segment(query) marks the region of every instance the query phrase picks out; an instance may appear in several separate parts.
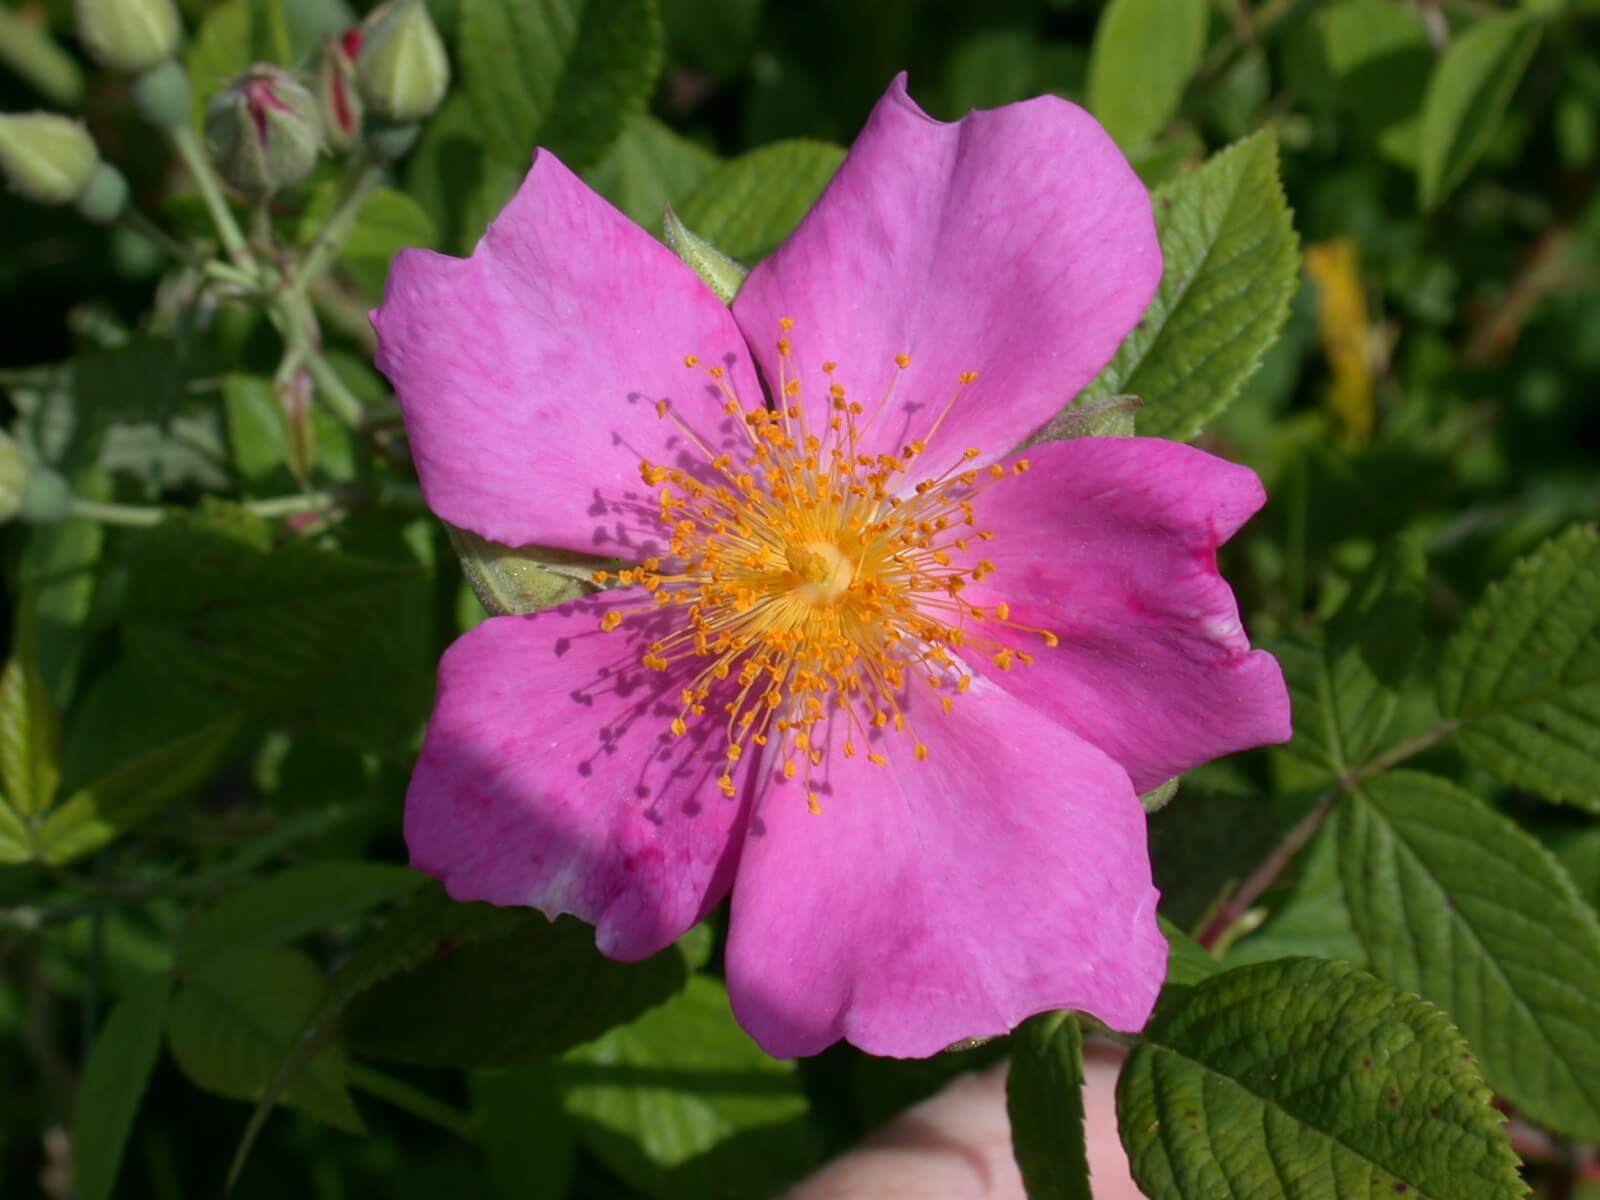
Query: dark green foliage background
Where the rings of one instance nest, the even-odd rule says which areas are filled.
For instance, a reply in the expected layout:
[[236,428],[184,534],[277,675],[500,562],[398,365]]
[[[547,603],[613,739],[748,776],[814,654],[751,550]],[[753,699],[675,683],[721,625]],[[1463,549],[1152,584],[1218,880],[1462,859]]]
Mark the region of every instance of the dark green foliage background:
[[[805,212],[896,70],[939,118],[1051,91],[1097,107],[1159,199],[1169,276],[1151,315],[1083,399],[1141,395],[1140,432],[1187,439],[1258,470],[1273,500],[1222,556],[1253,639],[1280,655],[1295,703],[1296,741],[1200,768],[1151,820],[1152,851],[1176,956],[1160,1011],[1121,1081],[1122,1132],[1142,1185],[1157,1198],[1280,1194],[1270,1158],[1329,1154],[1305,1195],[1517,1196],[1513,1148],[1536,1195],[1596,1199],[1600,1103],[1600,256],[1600,5],[1579,0],[1118,0],[1114,22],[1099,0],[429,0],[455,64],[452,93],[362,218],[317,301],[332,366],[375,418],[360,434],[319,412],[307,444],[292,442],[269,384],[280,346],[260,312],[199,302],[148,240],[0,195],[0,396],[8,426],[88,499],[180,509],[152,530],[73,521],[1,532],[12,664],[0,692],[0,1194],[28,1195],[74,1158],[83,1200],[217,1195],[237,1164],[236,1197],[766,1197],[964,1069],[1020,1055],[1010,1091],[1024,1173],[1038,1196],[1084,1195],[1073,1135],[1084,1023],[1048,1014],[1009,1039],[919,1062],[877,1061],[840,1046],[799,1065],[768,1061],[733,1024],[720,978],[722,915],[637,967],[599,959],[583,926],[451,903],[403,864],[401,805],[441,649],[483,616],[443,528],[423,510],[364,320],[399,246],[467,252],[543,142],[652,232],[669,202],[691,229],[747,263],[770,251]],[[0,108],[77,107],[144,207],[173,230],[207,237],[206,214],[117,80],[78,55],[68,0],[31,0],[17,11],[54,34],[82,77],[55,96],[0,68]],[[204,93],[262,54],[295,66],[358,13],[339,0],[184,0],[190,74]],[[335,204],[337,170],[327,163],[271,213],[284,244],[307,243]],[[300,479],[345,498],[339,519],[297,532],[238,505],[296,493]],[[1327,333],[1330,275],[1297,266],[1350,244],[1365,316]],[[574,586],[531,566],[518,584],[551,603]],[[1371,391],[1343,407],[1329,398],[1350,361]],[[1514,1113],[1509,1144],[1482,1082]]]

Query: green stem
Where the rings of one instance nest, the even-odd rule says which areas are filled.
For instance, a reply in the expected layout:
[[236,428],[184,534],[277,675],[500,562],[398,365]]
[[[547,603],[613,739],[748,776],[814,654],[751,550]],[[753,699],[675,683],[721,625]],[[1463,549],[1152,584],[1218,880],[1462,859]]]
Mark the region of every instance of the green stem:
[[1436,744],[1456,731],[1461,723],[1456,720],[1447,720],[1414,737],[1396,745],[1360,767],[1347,770],[1340,775],[1334,785],[1320,796],[1310,811],[1295,824],[1197,935],[1196,941],[1209,949],[1237,922],[1243,917],[1265,891],[1274,884],[1296,855],[1316,833],[1342,797],[1359,786],[1362,781],[1391,768]]
[[[148,528],[159,525],[172,510],[160,506],[124,504],[91,500],[74,496],[68,510],[67,517],[97,521],[104,524],[126,527]],[[301,513],[326,511],[339,503],[338,496],[327,492],[314,492],[301,495],[277,497],[265,500],[244,502],[241,507],[263,518],[277,518]]]
[[1461,721],[1452,719],[1444,721],[1416,736],[1398,744],[1362,766],[1347,772],[1340,779],[1344,790],[1352,790],[1365,780],[1393,767],[1436,744],[1452,734],[1460,727]]
[[349,291],[331,277],[326,276],[310,282],[309,293],[316,312],[323,324],[331,326],[344,336],[362,347],[369,356],[377,350],[377,340],[368,316],[369,306],[360,296]]
[[194,265],[200,260],[193,248],[178,240],[141,211],[129,204],[118,220],[129,230],[153,242],[175,261],[183,264]]
[[306,297],[292,284],[272,299],[270,312],[284,340],[288,355],[310,374],[317,393],[341,421],[353,428],[359,428],[363,422],[364,404],[350,389],[322,353],[314,314]]
[[215,280],[254,292],[261,288],[261,282],[254,270],[234,266],[215,259],[205,262],[204,269],[206,275]]
[[290,286],[301,295],[324,272],[347,241],[367,200],[384,178],[385,165],[367,158],[356,169],[354,178],[294,272]]
[[349,1063],[345,1072],[348,1083],[405,1111],[467,1140],[475,1140],[477,1132],[472,1117],[439,1101],[416,1087],[386,1075],[360,1063]]
[[306,356],[304,365],[311,377],[318,393],[323,396],[338,417],[353,428],[360,428],[364,420],[364,404],[350,389],[336,370],[320,350],[313,348]]
[[243,268],[251,268],[253,261],[246,242],[223,193],[221,184],[192,126],[185,122],[173,128],[170,133],[173,145],[193,178],[229,258]]
[[274,239],[274,233],[268,199],[263,197],[252,203],[250,211],[251,235],[258,247],[271,255]]

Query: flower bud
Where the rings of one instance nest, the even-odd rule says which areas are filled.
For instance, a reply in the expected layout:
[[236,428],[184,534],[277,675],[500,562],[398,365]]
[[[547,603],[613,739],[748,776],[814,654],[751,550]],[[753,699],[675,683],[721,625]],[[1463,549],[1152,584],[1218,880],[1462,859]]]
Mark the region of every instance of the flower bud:
[[369,112],[390,125],[419,122],[432,114],[445,97],[450,81],[450,66],[442,39],[421,0],[391,0],[372,12],[363,25],[363,38],[355,65],[359,90]]
[[179,63],[170,61],[140,75],[132,82],[131,93],[135,105],[146,120],[159,129],[172,130],[189,122],[192,108],[192,91],[187,71]]
[[211,100],[207,107],[205,127],[208,150],[220,173],[231,185],[248,194],[259,197],[302,182],[314,168],[323,134],[313,94],[279,68],[256,64]]
[[325,39],[316,69],[315,88],[326,144],[332,153],[341,154],[348,152],[360,139],[363,120],[363,104],[356,84],[355,59],[361,48],[364,33],[358,26],[337,37]]
[[84,192],[95,172],[99,157],[93,140],[81,122],[57,114],[40,113],[0,115],[0,171],[13,189],[32,202],[49,205],[73,203]]
[[179,16],[172,0],[76,0],[76,27],[79,38],[92,58],[106,68],[132,73],[141,73],[157,66],[172,57],[177,50],[181,32]]
[[121,172],[108,163],[100,162],[96,166],[85,189],[76,199],[75,208],[82,217],[97,224],[109,224],[122,216],[129,199],[129,186]]

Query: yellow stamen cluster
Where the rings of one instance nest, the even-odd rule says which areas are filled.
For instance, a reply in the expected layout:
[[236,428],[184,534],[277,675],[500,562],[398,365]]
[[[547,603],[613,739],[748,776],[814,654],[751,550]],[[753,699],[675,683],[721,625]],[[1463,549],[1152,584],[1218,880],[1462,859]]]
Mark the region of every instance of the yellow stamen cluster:
[[[777,738],[778,760],[787,779],[804,772],[809,806],[821,811],[810,773],[824,758],[818,728],[834,705],[844,721],[842,753],[885,766],[888,760],[876,730],[907,735],[915,760],[926,759],[929,747],[913,728],[902,697],[914,682],[936,691],[944,713],[971,686],[971,676],[952,652],[984,654],[1003,670],[1035,661],[1026,650],[994,640],[990,629],[1004,625],[1057,645],[1054,633],[1014,623],[1004,602],[983,608],[964,599],[963,590],[997,570],[978,550],[996,534],[978,524],[975,501],[988,486],[1030,468],[1027,459],[978,469],[976,447],[938,474],[915,479],[917,461],[976,372],[967,372],[927,433],[894,454],[862,452],[862,437],[885,408],[910,357],[899,354],[890,384],[870,418],[834,379],[836,363],[822,364],[829,383],[824,418],[815,422],[802,401],[785,318],[774,407],[743,404],[720,366],[705,368],[744,436],[739,452],[715,452],[664,403],[656,406],[706,459],[706,468],[690,470],[641,462],[639,475],[655,494],[671,552],[617,573],[598,572],[595,580],[640,586],[651,593],[653,604],[606,613],[601,629],[615,630],[628,614],[682,609],[682,624],[644,649],[642,665],[659,671],[695,659],[701,668],[681,692],[681,710],[670,727],[679,736],[715,702],[726,718],[726,754],[730,764]],[[718,780],[727,795],[735,792],[730,765]]]

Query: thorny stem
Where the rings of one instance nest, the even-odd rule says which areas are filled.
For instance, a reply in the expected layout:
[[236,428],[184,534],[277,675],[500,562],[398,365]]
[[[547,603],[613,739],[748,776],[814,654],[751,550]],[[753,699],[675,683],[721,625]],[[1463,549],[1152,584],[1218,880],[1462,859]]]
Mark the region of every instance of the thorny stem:
[[249,269],[253,264],[249,249],[224,195],[219,181],[193,128],[185,122],[171,131],[171,140],[196,185],[229,258],[240,267]]
[[1394,747],[1360,767],[1344,771],[1334,785],[1321,795],[1311,809],[1285,835],[1203,928],[1196,939],[1201,946],[1210,949],[1223,934],[1242,918],[1266,890],[1272,886],[1294,858],[1316,833],[1342,796],[1358,787],[1361,782],[1392,767],[1441,741],[1459,727],[1460,721],[1448,720]]

